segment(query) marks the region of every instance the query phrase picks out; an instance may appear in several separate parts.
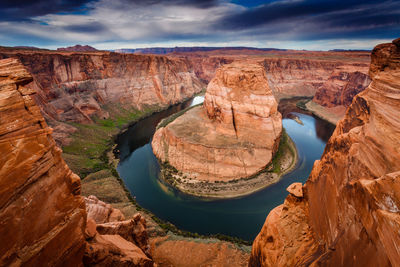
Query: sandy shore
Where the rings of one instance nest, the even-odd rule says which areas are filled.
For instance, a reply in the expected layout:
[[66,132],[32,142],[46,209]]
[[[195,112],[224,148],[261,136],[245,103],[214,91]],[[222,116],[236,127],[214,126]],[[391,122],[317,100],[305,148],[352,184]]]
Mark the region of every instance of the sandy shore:
[[332,108],[328,108],[320,105],[316,103],[311,100],[312,101],[308,101],[305,105],[308,111],[312,112],[314,115],[335,125],[337,124],[337,122],[343,118],[345,113],[346,108],[343,106],[339,106]]
[[298,154],[295,144],[287,134],[288,145],[285,148],[281,157],[278,163],[280,167],[280,172],[273,172],[271,166],[262,171],[258,174],[247,178],[243,178],[227,182],[205,182],[186,178],[183,174],[178,172],[172,167],[163,165],[161,173],[161,178],[163,182],[171,185],[181,191],[188,194],[205,198],[216,199],[236,198],[248,195],[265,188],[279,181],[282,176],[294,169],[298,160]]

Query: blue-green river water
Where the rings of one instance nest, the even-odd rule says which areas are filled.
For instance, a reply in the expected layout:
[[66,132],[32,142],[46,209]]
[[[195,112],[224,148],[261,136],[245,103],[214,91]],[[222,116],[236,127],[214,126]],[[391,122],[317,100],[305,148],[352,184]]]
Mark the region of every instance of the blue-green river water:
[[[158,180],[160,168],[151,148],[151,139],[155,131],[155,127],[161,119],[174,113],[184,108],[202,101],[202,97],[197,97],[189,101],[153,115],[140,121],[119,136],[117,142],[120,160],[117,170],[127,187],[140,205],[162,219],[171,222],[181,229],[202,234],[214,234],[219,233],[237,237],[247,240],[253,240],[261,228],[270,210],[283,202],[287,194],[286,188],[293,182],[305,182],[312,168],[314,161],[320,158],[323,152],[326,142],[332,133],[334,126],[296,108],[293,100],[284,100],[280,102],[279,109],[283,116],[283,126],[296,145],[299,158],[296,168],[291,172],[283,176],[279,182],[251,195],[236,199],[216,200],[206,200],[184,194],[163,186]],[[302,125],[289,118],[294,115],[298,116],[303,123]]]

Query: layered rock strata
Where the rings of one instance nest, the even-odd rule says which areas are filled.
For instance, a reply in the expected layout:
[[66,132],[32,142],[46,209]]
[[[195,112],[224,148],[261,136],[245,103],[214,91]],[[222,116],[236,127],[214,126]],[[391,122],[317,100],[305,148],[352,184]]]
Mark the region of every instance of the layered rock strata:
[[[337,87],[333,82],[329,83],[329,81],[334,79],[334,73],[340,72],[344,76],[349,77],[351,73],[356,71],[354,70],[363,70],[364,75],[368,70],[368,64],[361,59],[353,59],[353,62],[346,62],[346,60],[330,60],[328,55],[320,55],[327,58],[322,60],[312,58],[319,54],[315,53],[316,54],[310,55],[310,59],[302,58],[284,58],[286,55],[282,55],[283,58],[276,58],[266,59],[263,61],[270,87],[274,94],[278,98],[282,98],[294,96],[314,96],[326,82],[333,86],[331,86],[333,93],[339,92],[340,94],[342,88],[341,86]],[[352,86],[359,87],[358,82],[361,82],[364,86],[364,81],[353,79],[353,83]]]
[[119,104],[123,107],[127,108],[131,107],[141,109],[147,106],[156,105],[168,105],[177,103],[202,90],[203,85],[187,67],[185,61],[159,56],[146,56],[105,52],[89,53],[78,53],[56,52],[38,53],[1,53],[0,57],[18,57],[35,79],[36,90],[39,94],[38,103],[49,117],[59,121],[91,122],[91,115],[107,116],[104,106],[108,104]]
[[78,176],[72,173],[61,157],[61,152],[51,136],[52,129],[48,127],[33,99],[34,91],[27,86],[32,80],[31,76],[17,59],[5,59],[0,61],[0,208],[0,235],[1,239],[0,254],[0,266],[17,266],[22,265],[39,266],[45,263],[49,266],[80,266],[85,247],[84,229],[86,222],[85,202],[80,195],[80,180]]
[[2,242],[0,248],[0,266],[80,266],[84,265],[153,266],[153,261],[148,257],[149,247],[145,219],[138,213],[131,220],[126,220],[121,212],[93,196],[87,197],[86,202],[80,195],[81,187],[80,178],[70,170],[61,157],[61,152],[51,135],[52,131],[47,125],[32,96],[36,93],[27,86],[32,81],[32,77],[17,59],[2,59],[0,63],[0,150],[2,154],[0,158],[0,235]]
[[165,107],[182,101],[201,91],[205,86],[188,67],[188,63],[182,59],[169,58],[161,56],[122,54],[106,52],[65,52],[15,51],[0,51],[0,58],[18,58],[33,76],[34,80],[28,87],[36,91],[35,99],[46,119],[54,129],[56,141],[62,143],[74,130],[71,126],[61,123],[66,122],[91,123],[94,116],[98,118],[107,118],[114,113],[119,113],[137,109],[141,110],[151,107]]
[[[372,80],[368,88],[356,96],[347,111],[344,119],[339,122],[333,135],[328,142],[321,160],[315,162],[311,175],[303,188],[303,198],[288,197],[283,205],[278,207],[270,213],[260,233],[254,241],[250,266],[282,266],[308,264],[328,266],[399,266],[400,254],[398,247],[400,243],[400,193],[400,119],[400,39],[396,39],[392,43],[379,45],[373,49],[369,74]],[[278,253],[269,253],[272,249]],[[303,213],[296,212],[301,208]]]
[[225,65],[218,69],[215,77],[208,85],[203,106],[193,108],[164,127],[159,128],[153,137],[152,146],[155,154],[162,162],[167,162],[191,179],[205,181],[228,181],[250,176],[264,169],[271,160],[278,147],[282,129],[281,115],[277,110],[277,103],[269,88],[263,67],[257,64],[239,63]]
[[145,218],[139,213],[135,214],[132,219],[126,220],[122,217],[114,218],[103,212],[90,212],[94,210],[104,210],[106,206],[115,213],[123,214],[119,210],[112,208],[107,204],[98,200],[95,196],[91,196],[85,200],[91,204],[87,206],[88,214],[88,218],[85,235],[87,241],[86,246],[85,253],[82,260],[86,266],[153,266],[153,261],[148,254],[150,249],[147,233]]
[[364,66],[343,66],[334,70],[328,80],[321,86],[317,90],[314,96],[313,101],[318,104],[327,107],[343,106],[347,107],[352,103],[353,97],[367,88],[371,81],[368,75],[368,67]]

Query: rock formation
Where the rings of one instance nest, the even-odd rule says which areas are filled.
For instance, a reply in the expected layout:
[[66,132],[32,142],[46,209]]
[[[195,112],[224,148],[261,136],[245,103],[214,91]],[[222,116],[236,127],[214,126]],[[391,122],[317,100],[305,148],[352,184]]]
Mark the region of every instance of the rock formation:
[[[94,221],[99,219],[98,213],[90,212],[90,210],[103,210],[105,205],[94,196],[90,196],[90,208],[88,208],[88,219],[85,234],[86,232],[87,243],[85,253],[83,259],[83,263],[87,266],[153,266],[153,260],[147,255],[150,249],[148,239],[146,227],[146,220],[138,213],[134,215],[132,219],[128,220],[121,218],[103,217],[101,224]],[[118,209],[113,209],[114,212],[122,214]]]
[[142,109],[153,106],[166,106],[180,102],[192,96],[203,89],[204,85],[188,67],[185,60],[169,58],[161,56],[122,54],[106,52],[75,53],[70,52],[16,51],[0,51],[0,59],[12,57],[19,59],[32,75],[35,81],[28,86],[38,92],[35,99],[46,119],[54,128],[56,138],[65,139],[71,132],[70,126],[58,122],[70,122],[87,123],[92,121],[92,117],[107,118],[112,111],[120,112],[123,110]]
[[311,175],[303,188],[303,199],[289,194],[284,204],[274,209],[268,217],[260,233],[254,241],[250,266],[274,266],[307,265],[311,264],[327,266],[399,266],[400,254],[398,247],[400,243],[400,163],[400,120],[400,39],[396,39],[392,43],[379,45],[373,50],[369,75],[373,81],[366,90],[356,96],[346,113],[344,119],[340,121],[333,135],[328,142],[321,160],[315,162]]
[[365,66],[343,66],[334,70],[332,74],[326,82],[321,86],[317,90],[313,99],[314,102],[320,105],[327,107],[333,107],[342,105],[347,107],[352,103],[353,97],[367,88],[367,87],[371,81],[368,75],[368,68]]
[[193,108],[166,126],[158,129],[153,138],[152,145],[155,154],[162,162],[167,162],[192,179],[206,181],[227,181],[250,176],[262,170],[271,160],[278,147],[282,129],[281,115],[277,110],[277,103],[269,88],[264,69],[261,65],[244,62],[225,65],[218,69],[215,77],[208,85],[203,106]]
[[101,223],[119,221],[124,220],[125,218],[121,211],[112,207],[111,205],[99,200],[96,196],[92,195],[86,198],[85,199],[86,208],[88,215],[88,217],[93,219],[96,223]]
[[61,156],[61,152],[51,135],[52,131],[47,125],[32,97],[36,93],[27,86],[32,81],[32,77],[17,59],[2,59],[0,63],[0,150],[2,154],[0,158],[0,234],[2,242],[0,246],[0,266],[61,266],[104,265],[152,266],[153,262],[145,253],[149,251],[149,247],[145,219],[138,213],[130,220],[126,220],[120,211],[92,196],[86,199],[86,210],[84,198],[80,196],[80,178],[68,168]]
[[57,51],[61,51],[78,52],[94,52],[98,51],[97,49],[91,46],[87,45],[83,45],[76,44],[78,45],[68,47],[58,48],[57,47]]
[[[341,70],[344,76],[347,70],[364,69],[367,71],[369,65],[360,59],[353,58],[354,62],[349,62],[338,60],[329,60],[328,56],[326,60],[313,59],[310,55],[310,59],[302,58],[285,58],[283,54],[281,58],[276,58],[266,59],[263,61],[270,87],[274,94],[277,98],[295,96],[313,96],[319,89],[323,85],[331,78],[333,72],[337,72]],[[358,80],[354,80],[354,85],[358,87]],[[338,90],[333,85],[333,91]]]
[[5,59],[0,61],[0,201],[0,236],[2,241],[0,248],[0,266],[17,266],[21,265],[38,266],[44,264],[55,266],[59,265],[80,266],[85,247],[84,230],[86,222],[85,202],[80,195],[80,180],[78,176],[72,173],[61,157],[61,151],[56,145],[51,135],[52,130],[48,127],[32,97],[35,92],[26,86],[32,81],[32,77],[16,59]]

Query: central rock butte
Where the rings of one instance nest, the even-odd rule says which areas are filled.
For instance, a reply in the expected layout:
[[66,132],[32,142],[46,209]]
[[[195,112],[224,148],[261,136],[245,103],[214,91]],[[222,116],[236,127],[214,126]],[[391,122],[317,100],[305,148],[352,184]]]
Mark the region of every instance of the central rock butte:
[[282,129],[282,122],[281,115],[277,110],[277,103],[269,87],[264,68],[260,65],[243,62],[236,62],[231,64],[225,65],[218,69],[214,78],[207,87],[204,104],[189,110],[168,124],[164,121],[160,125],[153,138],[152,145],[155,155],[163,162],[167,162],[181,172],[183,178],[187,178],[189,182],[201,181],[205,182],[228,181],[251,176],[263,170],[271,161],[278,148]]

